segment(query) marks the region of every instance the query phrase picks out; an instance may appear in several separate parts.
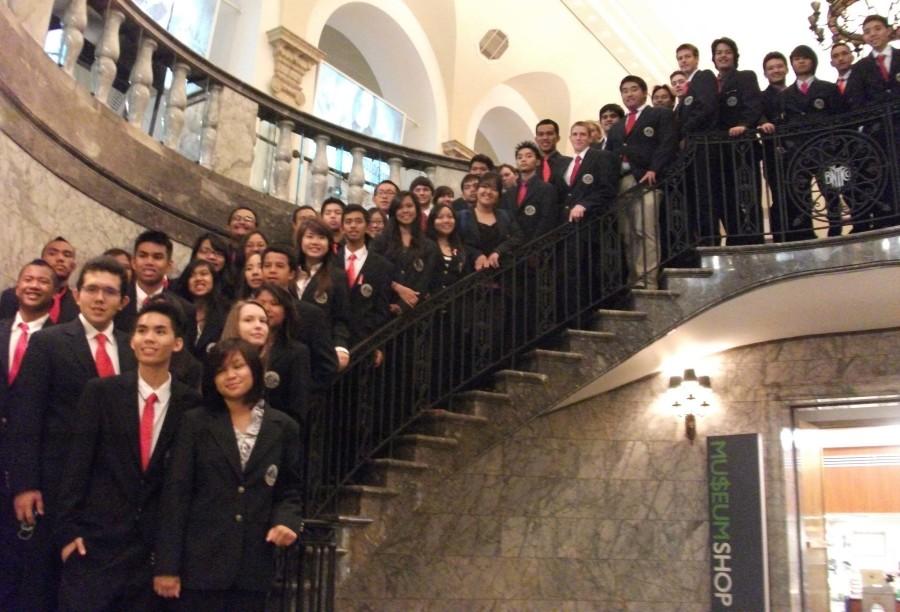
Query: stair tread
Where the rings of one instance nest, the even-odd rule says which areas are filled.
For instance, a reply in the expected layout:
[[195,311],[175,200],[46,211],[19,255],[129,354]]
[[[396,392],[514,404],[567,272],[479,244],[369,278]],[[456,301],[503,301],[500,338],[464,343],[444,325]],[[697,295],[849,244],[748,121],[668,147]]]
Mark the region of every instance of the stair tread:
[[662,277],[710,277],[714,272],[714,270],[707,268],[668,268],[662,271]]
[[637,296],[655,298],[674,298],[679,297],[680,293],[672,290],[654,289],[631,289],[632,296]]
[[400,469],[417,470],[424,470],[430,467],[427,463],[398,459],[385,457],[373,459],[369,463],[379,467],[391,467]]
[[566,334],[572,336],[579,336],[598,339],[614,339],[619,335],[614,332],[605,331],[585,330],[571,328],[566,330]]
[[469,400],[467,399],[480,400],[478,399],[485,400],[509,402],[512,398],[509,394],[495,391],[483,390],[477,389],[463,392],[455,395],[456,399]]
[[606,309],[599,309],[595,311],[595,315],[597,315],[612,318],[635,319],[645,319],[647,315],[646,311],[630,310]]
[[343,526],[352,527],[364,527],[374,523],[374,519],[365,516],[347,515],[324,515],[322,518],[330,522],[336,523]]
[[494,375],[495,378],[508,378],[523,381],[543,384],[548,383],[550,379],[548,375],[536,372],[506,369],[498,371]]
[[544,356],[570,360],[581,360],[585,358],[584,354],[578,352],[543,349],[536,349],[526,354],[526,357],[537,357]]
[[458,446],[458,440],[454,438],[437,436],[431,436],[423,434],[405,434],[396,437],[396,439],[401,442],[419,443],[427,445],[438,446]]
[[423,410],[419,415],[436,420],[446,420],[462,422],[477,423],[484,423],[488,422],[487,417],[467,414],[455,412],[439,408]]
[[345,485],[341,487],[342,491],[357,493],[370,494],[380,496],[394,496],[399,495],[399,491],[391,488],[372,485],[352,484],[354,485]]

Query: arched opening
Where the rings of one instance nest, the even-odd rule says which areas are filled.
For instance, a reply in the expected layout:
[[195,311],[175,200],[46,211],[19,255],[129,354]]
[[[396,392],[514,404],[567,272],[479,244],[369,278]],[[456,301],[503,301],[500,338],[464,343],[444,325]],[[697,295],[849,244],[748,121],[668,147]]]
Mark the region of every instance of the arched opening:
[[521,116],[509,108],[505,107],[496,107],[489,110],[482,119],[477,129],[474,147],[476,151],[486,154],[499,163],[511,163],[514,159],[515,146],[520,142],[531,138],[532,128]]
[[438,69],[421,27],[405,5],[392,8],[395,2],[379,3],[379,7],[363,2],[352,2],[341,5],[331,12],[318,32],[319,46],[328,56],[327,62],[380,97],[405,114],[402,144],[429,151],[437,151],[446,127],[446,108]]

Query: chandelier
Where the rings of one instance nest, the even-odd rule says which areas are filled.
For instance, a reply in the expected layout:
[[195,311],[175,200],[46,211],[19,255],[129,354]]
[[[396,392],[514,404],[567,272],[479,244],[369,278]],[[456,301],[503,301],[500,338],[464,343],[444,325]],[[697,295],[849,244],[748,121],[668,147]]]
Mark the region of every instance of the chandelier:
[[[864,44],[862,33],[862,21],[869,14],[879,14],[885,16],[890,24],[896,24],[900,18],[900,0],[826,0],[827,12],[822,23],[822,3],[818,1],[811,2],[812,14],[808,17],[809,27],[821,45],[829,47],[839,42],[848,44],[858,56],[861,52]],[[830,42],[826,45],[826,29],[830,34]],[[898,38],[896,28],[894,34],[894,39]]]

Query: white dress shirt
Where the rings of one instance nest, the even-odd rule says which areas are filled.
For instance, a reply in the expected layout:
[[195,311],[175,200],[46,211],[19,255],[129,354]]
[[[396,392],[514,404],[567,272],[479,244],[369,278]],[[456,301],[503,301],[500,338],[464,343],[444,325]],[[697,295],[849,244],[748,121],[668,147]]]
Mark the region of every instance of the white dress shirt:
[[95,360],[98,344],[96,337],[100,334],[104,335],[107,339],[106,346],[106,351],[113,365],[116,375],[121,373],[119,362],[118,347],[113,332],[114,327],[111,321],[105,330],[98,330],[91,325],[86,319],[83,314],[79,314],[79,319],[82,323],[91,352]]
[[587,153],[588,149],[586,149],[578,153],[576,153],[573,157],[566,170],[563,177],[566,185],[571,185],[571,181],[573,169],[574,169],[576,160],[580,159],[582,164],[584,161],[584,157]]
[[890,73],[891,69],[892,51],[892,47],[888,44],[882,52],[872,51],[872,56],[876,61],[876,67],[878,64],[877,60],[878,56],[885,56],[884,65],[887,72]]
[[357,251],[351,251],[349,246],[345,246],[345,255],[344,259],[345,265],[345,270],[349,276],[350,255],[355,254],[356,258],[353,262],[357,277],[358,278],[361,270],[366,260],[368,252],[364,243]]
[[[19,327],[20,323],[24,322],[19,312],[17,312],[12,325],[9,345],[8,350],[8,364],[10,368],[12,367],[15,353],[15,348],[23,331]],[[42,329],[43,325],[49,317],[49,312],[43,316],[26,324],[28,328],[28,341],[30,342],[31,336],[36,332]]]
[[139,425],[143,416],[144,407],[148,397],[152,394],[156,394],[157,400],[154,405],[154,418],[151,447],[149,456],[151,457],[156,445],[165,419],[171,396],[171,386],[172,378],[170,374],[165,383],[154,389],[138,375],[138,421]]
[[160,287],[152,293],[148,294],[143,291],[139,283],[135,283],[136,304],[135,305],[138,312],[143,308],[145,300],[149,297],[154,297],[158,295],[161,295],[165,287],[164,285],[160,285]]
[[312,279],[323,265],[321,263],[310,266],[310,273],[298,268],[298,280],[295,282],[298,290],[298,296],[302,298],[306,288]]

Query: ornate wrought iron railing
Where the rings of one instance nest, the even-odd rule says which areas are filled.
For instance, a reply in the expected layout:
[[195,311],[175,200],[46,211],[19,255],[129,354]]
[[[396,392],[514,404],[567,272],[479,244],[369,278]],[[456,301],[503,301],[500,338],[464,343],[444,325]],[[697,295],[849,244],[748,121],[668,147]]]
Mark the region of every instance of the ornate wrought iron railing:
[[276,579],[268,601],[267,610],[274,612],[329,612],[334,609],[337,561],[336,527],[331,523],[320,521],[307,521],[297,542],[286,550],[279,553],[276,559]]
[[[423,302],[410,313],[392,322],[353,350],[354,360],[330,391],[327,409],[313,416],[308,474],[309,512],[323,516],[335,513],[342,486],[352,483],[371,458],[390,453],[401,435],[424,409],[452,403],[453,394],[471,387],[495,370],[514,366],[524,352],[563,329],[589,319],[596,308],[624,297],[633,285],[653,285],[663,267],[693,265],[696,246],[719,244],[721,228],[733,230],[726,238],[729,244],[761,244],[765,236],[778,241],[849,229],[859,230],[899,223],[900,153],[896,129],[900,115],[898,103],[837,117],[828,122],[783,127],[774,135],[749,134],[737,139],[714,134],[688,143],[666,178],[652,189],[642,186],[621,194],[610,208],[577,224],[563,224],[505,259],[501,269],[477,273]],[[656,228],[657,244],[632,234],[625,240],[621,232],[625,226]],[[762,175],[768,177],[773,205],[769,221],[781,230],[767,228]],[[385,363],[376,368],[373,357],[376,348],[385,352]],[[764,150],[775,153],[767,160]],[[634,264],[643,255],[643,266]]]

